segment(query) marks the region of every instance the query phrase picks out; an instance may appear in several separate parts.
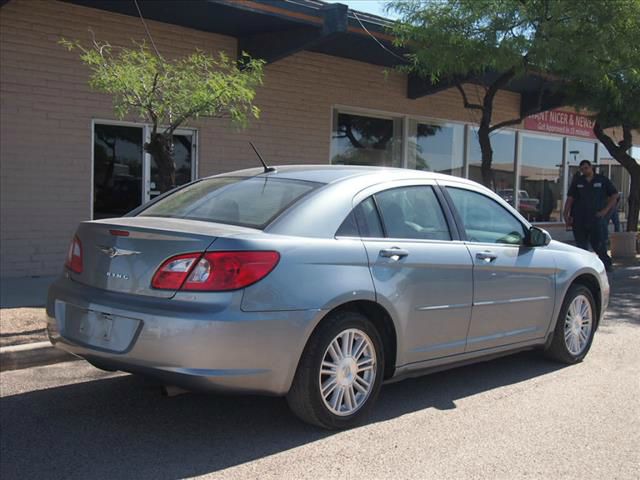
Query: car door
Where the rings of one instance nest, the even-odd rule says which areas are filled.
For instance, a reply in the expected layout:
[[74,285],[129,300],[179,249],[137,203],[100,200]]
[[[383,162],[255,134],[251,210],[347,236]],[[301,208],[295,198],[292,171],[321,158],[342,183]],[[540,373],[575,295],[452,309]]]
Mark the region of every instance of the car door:
[[553,311],[555,299],[555,262],[552,253],[545,247],[532,247],[525,244],[528,227],[496,199],[472,187],[450,184],[445,186],[445,191],[454,211],[474,263],[473,272],[473,308],[466,348],[467,352],[502,346],[544,337]]
[[362,203],[365,219],[357,224],[365,223],[362,239],[366,248],[378,302],[384,306],[396,320],[398,339],[398,364],[407,364],[464,352],[466,337],[470,319],[472,298],[472,262],[464,243],[457,239],[457,232],[452,232],[445,212],[442,207],[445,202],[432,184],[396,186],[376,192]]

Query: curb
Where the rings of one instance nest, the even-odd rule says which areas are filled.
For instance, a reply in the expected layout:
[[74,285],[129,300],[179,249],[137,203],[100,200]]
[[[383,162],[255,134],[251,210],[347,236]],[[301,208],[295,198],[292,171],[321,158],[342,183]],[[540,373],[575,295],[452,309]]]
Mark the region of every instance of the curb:
[[33,343],[4,347],[0,348],[0,371],[7,371],[47,365],[62,362],[80,360],[80,358],[56,348],[47,340],[42,342]]

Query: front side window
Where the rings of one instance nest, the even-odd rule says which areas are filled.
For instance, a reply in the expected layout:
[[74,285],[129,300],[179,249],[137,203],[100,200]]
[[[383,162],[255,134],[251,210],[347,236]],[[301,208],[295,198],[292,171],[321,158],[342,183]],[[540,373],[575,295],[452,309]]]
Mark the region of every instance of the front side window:
[[376,194],[375,198],[381,214],[387,237],[394,238],[440,240],[451,240],[449,229],[440,205],[431,186],[412,186],[391,189]]
[[213,177],[196,182],[167,196],[144,210],[138,215],[198,220],[229,224],[262,229],[298,200],[320,186],[319,183],[287,179],[280,179],[264,177]]
[[476,192],[459,188],[447,187],[448,192],[462,220],[466,236],[468,241],[486,243],[497,243],[519,245],[524,244],[525,232],[524,226],[517,219],[498,203],[492,199]]

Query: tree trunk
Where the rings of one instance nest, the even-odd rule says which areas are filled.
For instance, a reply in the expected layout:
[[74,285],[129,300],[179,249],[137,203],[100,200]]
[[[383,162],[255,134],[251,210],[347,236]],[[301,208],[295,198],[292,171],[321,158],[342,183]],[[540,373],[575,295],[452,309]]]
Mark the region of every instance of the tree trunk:
[[173,157],[173,144],[171,135],[165,135],[157,133],[151,135],[151,141],[145,145],[145,150],[152,155],[156,163],[158,170],[159,181],[157,187],[161,194],[176,187],[175,176],[176,167]]
[[492,164],[493,151],[491,145],[488,125],[486,126],[481,125],[478,131],[478,139],[481,151],[481,173],[483,185],[493,190],[494,186]]
[[628,201],[628,212],[627,231],[634,232],[638,230],[638,224],[640,212],[640,165],[636,164],[636,168],[629,172],[631,177],[630,191]]
[[605,133],[601,125],[596,121],[594,125],[593,130],[597,138],[607,149],[611,156],[623,166],[628,172],[631,178],[631,182],[628,203],[628,208],[627,231],[632,232],[637,231],[640,211],[640,164],[627,152],[631,146],[631,130],[629,126],[623,126],[623,140],[620,144],[616,144],[610,136]]

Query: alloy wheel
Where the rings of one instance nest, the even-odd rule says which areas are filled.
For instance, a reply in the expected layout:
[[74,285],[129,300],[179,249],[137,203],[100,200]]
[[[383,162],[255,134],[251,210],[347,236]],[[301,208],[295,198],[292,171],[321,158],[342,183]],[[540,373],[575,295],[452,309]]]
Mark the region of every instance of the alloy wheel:
[[591,304],[588,298],[583,295],[578,295],[572,301],[566,315],[564,325],[564,338],[567,349],[572,355],[577,356],[581,354],[588,345],[593,324],[593,314]]
[[319,382],[321,397],[325,406],[334,414],[340,416],[347,416],[356,412],[366,401],[374,386],[377,369],[377,360],[374,344],[367,334],[358,329],[349,329],[341,332],[330,342],[323,356],[319,376]]

